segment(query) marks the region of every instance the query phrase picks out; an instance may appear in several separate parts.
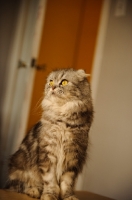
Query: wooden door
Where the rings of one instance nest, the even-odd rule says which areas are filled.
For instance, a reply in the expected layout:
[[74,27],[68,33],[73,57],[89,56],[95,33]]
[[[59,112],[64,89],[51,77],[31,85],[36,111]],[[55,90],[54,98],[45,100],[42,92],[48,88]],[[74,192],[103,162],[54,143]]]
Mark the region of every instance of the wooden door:
[[32,97],[27,129],[28,130],[40,119],[42,111],[41,108],[41,101],[42,101],[45,82],[47,76],[53,69],[71,67],[77,69],[81,68],[85,69],[87,73],[91,73],[93,59],[96,40],[98,31],[99,21],[101,10],[103,0],[57,0],[48,0],[44,26],[43,29],[42,37],[39,55],[37,65],[43,65],[44,63],[45,69],[36,71],[33,93]]

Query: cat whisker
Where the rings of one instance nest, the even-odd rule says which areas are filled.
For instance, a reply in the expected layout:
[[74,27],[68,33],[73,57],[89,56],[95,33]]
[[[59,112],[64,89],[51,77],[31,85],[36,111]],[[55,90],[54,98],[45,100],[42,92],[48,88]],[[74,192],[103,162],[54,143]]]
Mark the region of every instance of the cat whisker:
[[[64,69],[51,72],[47,80],[45,88],[45,96],[42,95],[33,109],[33,115],[40,114],[41,117],[39,122],[35,124],[23,140],[18,150],[10,157],[9,164],[9,178],[6,187],[11,190],[29,195],[30,196],[39,199],[67,199],[78,200],[74,195],[74,186],[79,173],[81,173],[87,157],[88,139],[88,134],[93,118],[93,110],[90,86],[86,77],[84,70]],[[50,91],[51,86],[56,86],[55,90]]]

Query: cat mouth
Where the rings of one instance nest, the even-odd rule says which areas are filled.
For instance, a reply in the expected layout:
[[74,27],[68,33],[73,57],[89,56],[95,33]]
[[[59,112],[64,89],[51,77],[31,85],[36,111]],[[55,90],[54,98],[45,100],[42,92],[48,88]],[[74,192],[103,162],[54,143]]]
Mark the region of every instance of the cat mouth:
[[56,94],[55,91],[51,91],[51,95],[55,95]]
[[54,89],[52,92],[51,90],[51,94],[55,94],[55,93]]
[[55,91],[54,90],[50,90],[49,93],[51,95],[55,95]]

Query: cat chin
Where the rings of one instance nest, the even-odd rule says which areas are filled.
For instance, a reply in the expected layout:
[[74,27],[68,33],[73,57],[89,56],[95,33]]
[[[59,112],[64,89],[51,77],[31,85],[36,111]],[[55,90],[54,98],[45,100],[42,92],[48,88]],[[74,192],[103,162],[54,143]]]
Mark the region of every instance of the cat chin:
[[63,107],[64,110],[66,111],[70,111],[77,112],[82,111],[82,112],[87,110],[87,107],[83,105],[85,104],[80,100],[73,100],[75,101],[70,101],[66,103]]
[[85,112],[87,110],[87,106],[80,100],[69,101],[65,103],[63,101],[63,104],[60,100],[60,102],[55,101],[55,98],[51,97],[48,99],[49,98],[44,98],[44,100],[42,102],[42,107],[45,111],[45,109],[47,110],[51,110],[51,111],[53,110],[62,114],[63,116],[63,113],[80,112],[80,111]]
[[55,105],[57,105],[56,101],[57,103],[57,96],[55,95],[49,95],[48,97],[43,99],[42,104],[41,104],[43,109],[48,108],[48,109],[52,109]]
[[51,91],[50,90],[46,96],[46,98],[50,100],[51,101],[55,102],[58,98],[60,98],[58,93],[56,91],[52,90]]

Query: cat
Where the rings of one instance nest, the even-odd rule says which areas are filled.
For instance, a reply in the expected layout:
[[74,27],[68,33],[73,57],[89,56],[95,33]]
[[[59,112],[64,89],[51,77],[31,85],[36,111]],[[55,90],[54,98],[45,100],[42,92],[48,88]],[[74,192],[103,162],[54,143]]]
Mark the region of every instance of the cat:
[[88,134],[93,118],[93,108],[90,85],[87,79],[87,75],[84,70],[76,70],[71,68],[69,69],[64,69],[56,70],[50,73],[47,79],[47,82],[45,86],[45,96],[42,102],[43,113],[41,119],[30,131],[23,140],[19,148],[9,159],[9,177],[5,188],[16,192],[23,193],[35,198],[39,198],[42,200],[57,200],[61,199],[66,200],[78,200],[74,193],[74,186],[79,173],[82,172],[83,166],[87,158],[88,138]]

